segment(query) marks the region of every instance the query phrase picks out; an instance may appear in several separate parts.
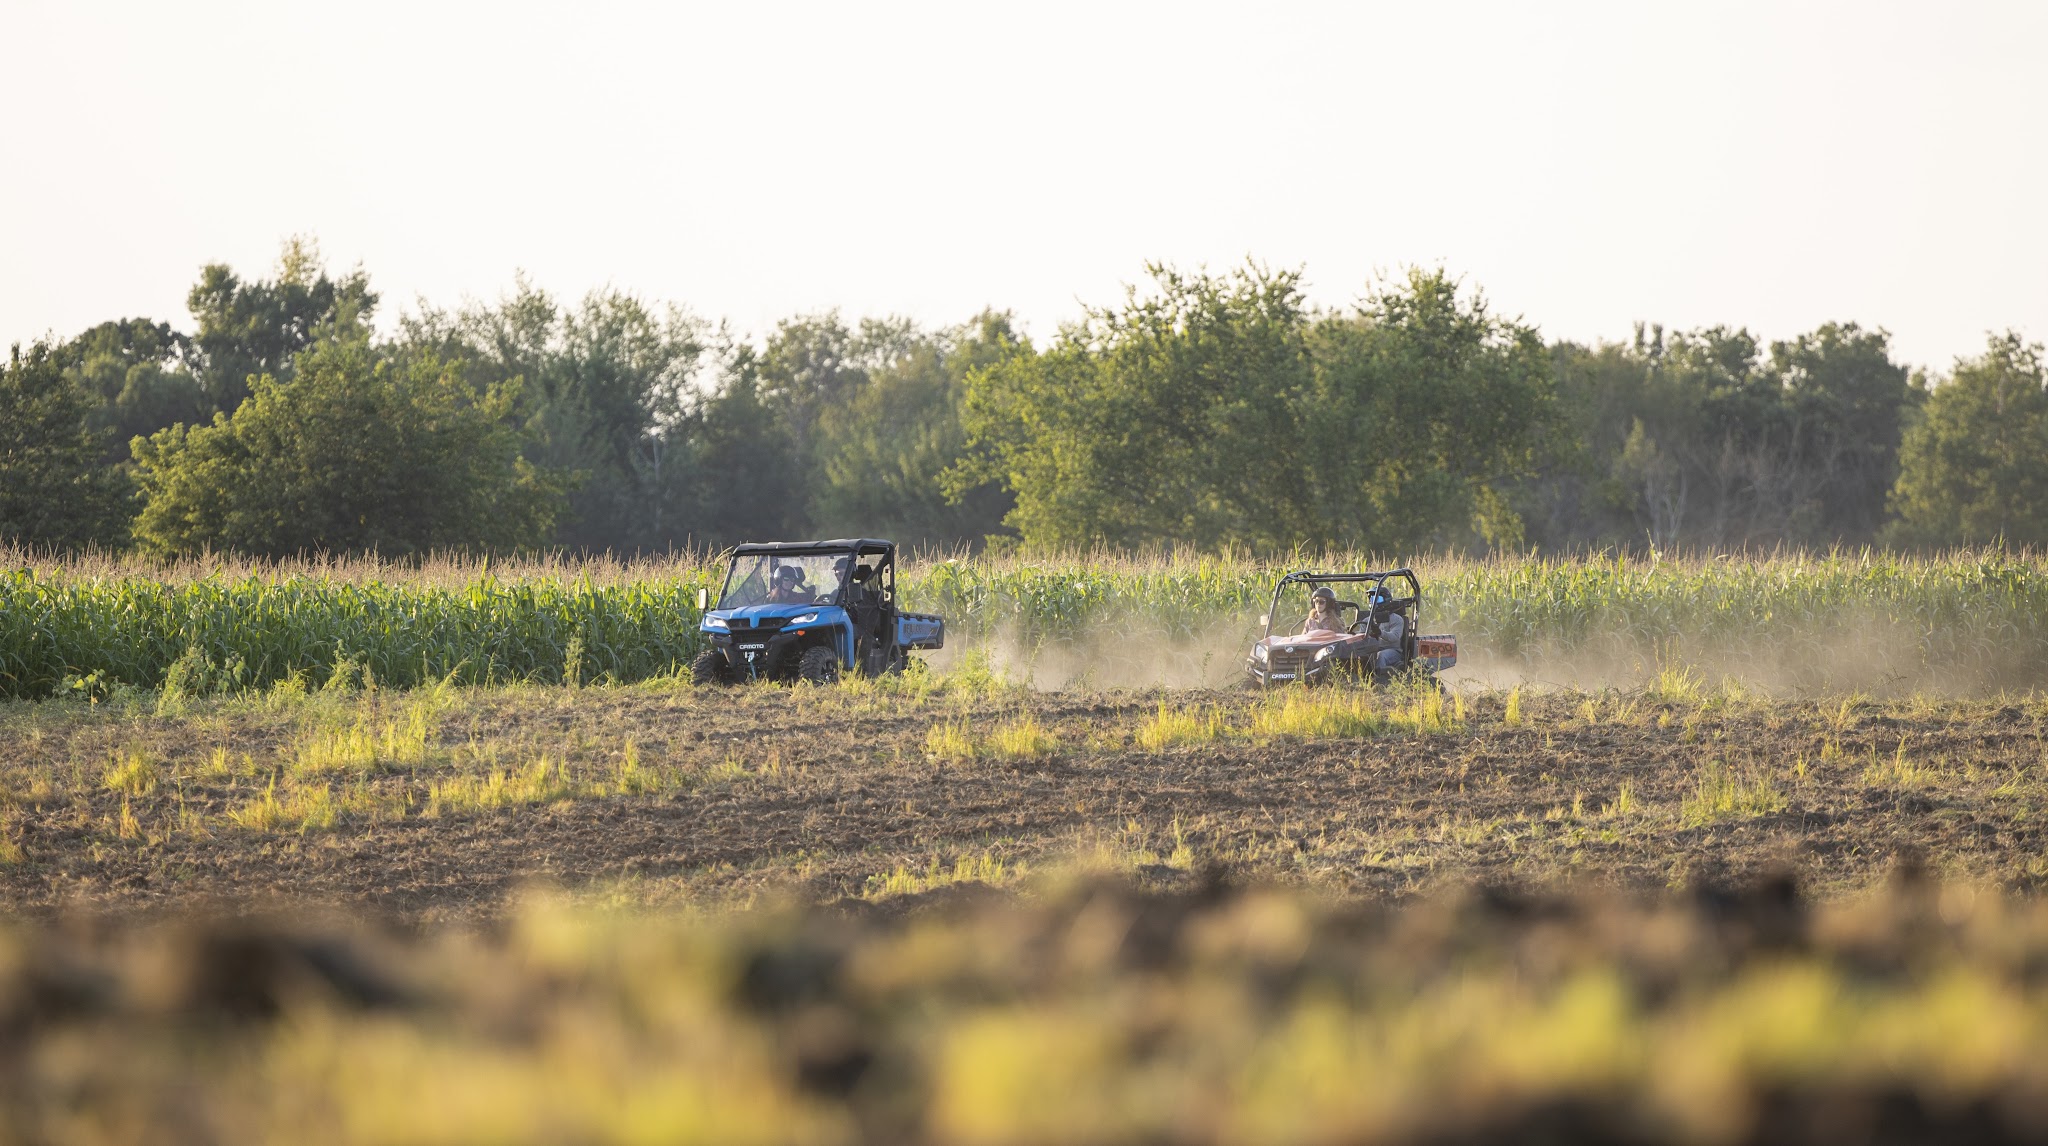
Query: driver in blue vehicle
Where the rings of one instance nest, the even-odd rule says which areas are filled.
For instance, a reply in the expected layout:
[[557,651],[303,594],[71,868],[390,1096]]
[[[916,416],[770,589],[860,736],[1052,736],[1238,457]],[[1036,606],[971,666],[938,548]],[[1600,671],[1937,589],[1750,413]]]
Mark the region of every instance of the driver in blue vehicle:
[[847,586],[846,601],[854,625],[856,644],[856,663],[866,668],[880,639],[881,599],[873,580],[875,570],[868,564],[855,564],[847,570],[848,559],[842,559],[838,565]]
[[803,569],[794,565],[784,565],[775,570],[773,586],[766,600],[771,604],[801,604],[811,602],[812,596],[805,587]]

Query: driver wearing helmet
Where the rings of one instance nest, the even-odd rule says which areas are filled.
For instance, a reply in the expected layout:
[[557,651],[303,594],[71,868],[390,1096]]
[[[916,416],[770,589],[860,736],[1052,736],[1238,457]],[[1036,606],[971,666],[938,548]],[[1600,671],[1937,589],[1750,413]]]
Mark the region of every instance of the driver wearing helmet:
[[1301,629],[1302,634],[1320,630],[1336,633],[1346,632],[1334,591],[1326,585],[1316,587],[1311,594],[1312,608]]
[[774,584],[768,596],[768,602],[772,604],[795,604],[808,603],[812,596],[804,586],[804,573],[800,566],[784,565],[777,569],[774,575]]
[[1380,612],[1394,599],[1384,585],[1374,587],[1370,597],[1374,620],[1371,630],[1373,634],[1390,646],[1377,655],[1377,667],[1384,669],[1398,668],[1401,662],[1408,622],[1405,615],[1396,611]]

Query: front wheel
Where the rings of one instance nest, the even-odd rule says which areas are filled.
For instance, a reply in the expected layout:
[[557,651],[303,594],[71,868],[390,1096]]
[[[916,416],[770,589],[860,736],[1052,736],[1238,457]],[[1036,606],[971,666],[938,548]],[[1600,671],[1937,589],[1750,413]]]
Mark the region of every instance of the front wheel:
[[798,675],[802,680],[821,685],[834,683],[838,677],[840,669],[838,658],[831,649],[823,646],[813,646],[803,652],[798,663]]
[[724,658],[716,648],[703,650],[692,660],[690,668],[692,682],[697,686],[720,685],[727,683]]

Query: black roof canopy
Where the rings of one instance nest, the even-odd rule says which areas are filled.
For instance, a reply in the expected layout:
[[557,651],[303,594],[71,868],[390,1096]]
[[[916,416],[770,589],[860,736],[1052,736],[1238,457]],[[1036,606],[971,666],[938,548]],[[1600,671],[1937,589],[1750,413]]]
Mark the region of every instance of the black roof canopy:
[[794,542],[747,543],[736,546],[730,553],[734,556],[757,554],[790,555],[807,555],[841,553],[882,554],[893,550],[896,544],[889,540],[866,538]]
[[1384,571],[1319,573],[1308,571],[1291,572],[1281,579],[1281,584],[1294,583],[1312,583],[1375,582],[1398,577],[1407,579],[1413,582],[1415,578],[1412,570],[1406,567]]

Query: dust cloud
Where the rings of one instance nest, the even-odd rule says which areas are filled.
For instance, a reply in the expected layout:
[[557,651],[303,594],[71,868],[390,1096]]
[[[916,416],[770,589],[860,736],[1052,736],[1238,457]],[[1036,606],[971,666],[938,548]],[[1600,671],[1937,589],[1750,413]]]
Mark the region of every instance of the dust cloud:
[[1748,637],[1647,639],[1627,634],[1605,634],[1567,646],[1543,643],[1518,655],[1495,652],[1479,641],[1461,640],[1459,667],[1443,676],[1454,688],[1503,689],[1520,685],[1587,691],[1644,689],[1667,673],[1686,673],[1705,688],[1734,688],[1766,695],[1792,698],[1860,694],[1876,698],[1978,699],[2033,692],[2048,685],[2042,650],[2025,643],[2006,643],[1980,634],[1952,634],[1886,616],[1864,615],[1829,626],[1776,625],[1761,621]]
[[1223,688],[1242,681],[1245,657],[1262,630],[1254,622],[1219,621],[1186,635],[1102,628],[1078,637],[1032,639],[1002,631],[958,642],[930,656],[929,664],[938,672],[958,667],[970,657],[986,656],[990,668],[1009,679],[1040,690],[1078,690],[1161,687],[1174,688]]
[[[1482,635],[1460,632],[1460,664],[1439,678],[1456,691],[1488,691],[1523,687],[1632,692],[1652,686],[1666,673],[1686,674],[1706,689],[1727,688],[1785,698],[1858,694],[1879,698],[1978,699],[2048,690],[2048,651],[1985,634],[1948,634],[1923,624],[1872,613],[1827,626],[1778,625],[1763,620],[1743,638],[1602,633],[1565,642],[1539,642],[1514,653],[1495,647]],[[1231,687],[1243,681],[1244,658],[1262,629],[1253,621],[1227,618],[1179,636],[1107,625],[1073,637],[1027,639],[1006,631],[966,638],[931,656],[931,667],[943,672],[978,656],[1007,678],[1043,690]],[[1458,632],[1455,625],[1431,630]]]

